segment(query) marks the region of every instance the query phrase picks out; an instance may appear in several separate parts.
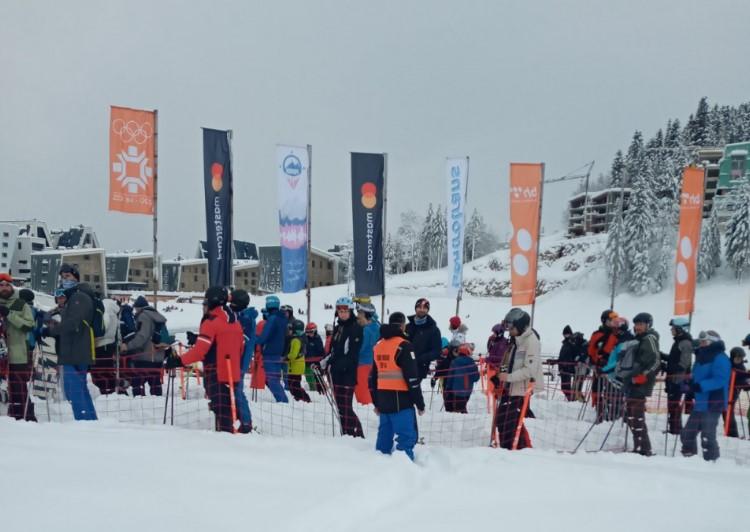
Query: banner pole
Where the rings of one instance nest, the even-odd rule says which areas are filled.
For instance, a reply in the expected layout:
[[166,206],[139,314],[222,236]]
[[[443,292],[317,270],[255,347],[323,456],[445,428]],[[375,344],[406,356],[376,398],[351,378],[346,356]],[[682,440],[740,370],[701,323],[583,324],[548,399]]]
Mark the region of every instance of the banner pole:
[[[541,174],[539,190],[540,190],[538,221],[536,255],[536,268],[535,277],[538,281],[538,268],[539,256],[542,222],[542,215],[543,203],[544,185],[545,163],[541,163]],[[531,316],[531,326],[533,327],[535,315],[536,297],[536,284],[533,288],[534,292],[534,299],[532,303]]]
[[230,172],[227,179],[229,188],[228,209],[228,218],[229,222],[228,235],[228,255],[227,265],[228,273],[225,269],[225,277],[226,281],[230,286],[234,286],[234,266],[233,262],[234,258],[233,217],[233,182],[234,172],[232,152],[232,145],[233,129],[227,130],[227,142],[229,150],[228,156]]
[[384,152],[383,157],[384,162],[383,179],[383,210],[382,223],[381,246],[381,260],[383,261],[382,270],[383,274],[382,283],[381,310],[381,321],[382,319],[384,324],[386,319],[385,312],[386,288],[386,281],[385,283],[386,273],[385,246],[387,235],[387,226],[386,222],[387,218],[387,188],[388,166],[388,154]]
[[312,148],[310,144],[307,144],[307,154],[308,158],[307,173],[308,180],[307,203],[307,255],[306,259],[307,263],[306,290],[307,307],[306,309],[307,323],[311,322],[311,284],[310,280],[311,250],[311,174],[312,152]]
[[152,262],[153,298],[153,306],[156,311],[157,307],[157,298],[159,285],[160,275],[158,264],[158,241],[157,237],[158,221],[157,210],[158,204],[158,110],[154,110],[154,152],[153,175],[153,257]]
[[[466,261],[463,253],[465,245],[465,221],[466,215],[468,194],[469,176],[469,165],[470,159],[467,155],[466,161],[465,192],[463,204],[463,221],[462,219],[463,236],[461,244],[462,248],[462,259],[459,286],[456,297],[456,308],[455,315],[459,317],[460,302],[462,298],[463,286],[463,265]],[[441,257],[439,259],[438,265],[440,266]],[[447,219],[445,223],[448,223]]]

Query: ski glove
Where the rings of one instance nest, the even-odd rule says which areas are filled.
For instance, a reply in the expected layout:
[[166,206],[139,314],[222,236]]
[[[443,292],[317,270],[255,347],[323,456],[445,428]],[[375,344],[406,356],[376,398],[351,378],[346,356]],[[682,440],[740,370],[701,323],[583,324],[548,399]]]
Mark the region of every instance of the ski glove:
[[632,383],[636,385],[641,385],[646,384],[647,380],[647,376],[644,374],[639,374],[632,378]]
[[702,389],[701,385],[697,382],[691,381],[689,384],[689,388],[691,392],[695,393],[699,393],[703,390]]
[[493,384],[495,387],[499,388],[501,384],[498,375],[495,375],[491,377],[490,380]]
[[173,355],[166,358],[165,365],[166,369],[173,369],[183,367],[183,365],[181,357]]
[[197,342],[198,336],[197,334],[191,331],[187,331],[186,335],[187,337],[187,342],[188,346],[193,346]]

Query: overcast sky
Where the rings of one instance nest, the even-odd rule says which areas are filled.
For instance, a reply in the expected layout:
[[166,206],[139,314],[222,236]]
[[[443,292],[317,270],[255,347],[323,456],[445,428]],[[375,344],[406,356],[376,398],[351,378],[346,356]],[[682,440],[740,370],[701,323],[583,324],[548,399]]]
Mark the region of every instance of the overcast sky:
[[[165,257],[194,252],[198,238],[205,238],[201,126],[234,130],[235,196],[235,237],[264,244],[278,243],[274,149],[276,143],[313,144],[313,246],[326,247],[351,236],[349,151],[389,152],[388,223],[392,231],[398,224],[398,213],[411,207],[423,212],[428,202],[445,203],[444,157],[470,155],[469,209],[476,207],[503,237],[508,229],[507,175],[509,161],[546,162],[547,178],[555,178],[596,159],[595,174],[606,171],[616,150],[626,147],[635,128],[650,136],[671,117],[687,118],[704,94],[714,103],[736,105],[749,99],[750,1],[633,0],[507,1],[347,1],[187,2],[143,0],[80,2],[3,0],[0,4],[0,219],[38,218],[57,228],[81,223],[93,226],[106,249],[151,248],[151,217],[107,212],[109,105],[159,109],[159,237]],[[544,227],[549,231],[560,225],[566,200],[576,183],[549,185],[545,191]]]

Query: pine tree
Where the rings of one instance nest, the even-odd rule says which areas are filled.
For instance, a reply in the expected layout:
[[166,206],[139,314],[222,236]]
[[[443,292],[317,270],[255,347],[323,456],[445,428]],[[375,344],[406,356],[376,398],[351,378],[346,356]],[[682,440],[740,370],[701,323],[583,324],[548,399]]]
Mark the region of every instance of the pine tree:
[[466,231],[464,245],[464,261],[473,261],[475,257],[477,245],[480,241],[483,222],[476,208],[475,208],[466,226]]
[[664,196],[658,200],[659,222],[654,229],[655,237],[654,244],[651,249],[652,270],[650,288],[652,292],[657,293],[666,288],[671,278],[675,260],[676,245],[678,233],[679,205],[672,197]]
[[726,259],[728,264],[734,271],[736,277],[741,280],[744,272],[750,267],[750,187],[747,177],[732,190],[733,200],[733,213],[727,225],[726,236]]
[[[633,175],[629,204],[625,217],[625,247],[630,274],[628,286],[631,291],[637,294],[646,294],[652,285],[652,259],[650,251],[656,221],[654,214],[659,210],[653,188],[649,186],[645,172],[641,171]],[[634,159],[633,168],[639,163]]]
[[610,187],[615,188],[620,188],[623,184],[625,165],[623,158],[623,154],[621,150],[618,150],[612,163],[610,174]]
[[413,210],[408,210],[400,214],[401,224],[398,232],[400,236],[408,258],[408,271],[416,271],[417,265],[420,261],[421,251],[419,247],[419,215]]
[[707,99],[705,96],[700,99],[695,115],[691,115],[685,128],[684,134],[685,142],[692,146],[705,146],[709,145],[709,109]]
[[624,219],[620,216],[620,212],[622,201],[618,198],[615,205],[615,217],[612,221],[609,226],[605,251],[605,262],[607,269],[608,278],[610,289],[614,283],[615,291],[628,283],[627,269],[627,259],[625,249],[625,244]]
[[624,182],[625,186],[631,186],[634,181],[639,177],[643,177],[645,170],[645,161],[643,139],[641,131],[635,131],[624,162],[624,171],[625,169]]
[[701,230],[701,237],[698,260],[698,280],[703,281],[711,279],[715,273],[715,271],[721,264],[721,246],[719,221],[716,208],[712,208],[708,220],[703,223]]
[[433,244],[435,248],[436,260],[436,268],[441,268],[446,264],[447,258],[447,212],[445,208],[440,205],[439,204],[435,212],[433,235]]

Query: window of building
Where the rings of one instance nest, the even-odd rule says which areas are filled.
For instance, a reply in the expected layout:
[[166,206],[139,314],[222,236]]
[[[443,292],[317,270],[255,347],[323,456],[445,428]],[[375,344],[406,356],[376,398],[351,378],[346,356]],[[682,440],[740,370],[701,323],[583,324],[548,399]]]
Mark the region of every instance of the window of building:
[[1,265],[4,269],[7,268],[7,263],[0,263]]
[[3,237],[9,238],[8,237],[10,236],[8,232],[3,232]]
[[18,271],[19,273],[28,274],[30,273],[30,269],[19,269]]
[[194,277],[194,282],[198,282],[198,277],[196,274]]
[[18,250],[21,250],[22,248],[22,244],[19,240],[18,244],[17,242]]
[[180,286],[183,290],[185,288],[185,284],[186,283],[182,282],[181,281]]
[[95,274],[93,277],[94,282],[96,283],[100,282],[100,276]]
[[257,276],[256,272],[254,271],[252,272],[251,273],[251,277],[256,278]]
[[19,259],[19,264],[24,264],[24,265],[28,264],[28,260],[23,259]]
[[44,245],[40,243],[32,243],[32,250],[35,251],[40,251],[44,249]]
[[329,261],[327,267],[328,270],[332,270],[332,262]]
[[315,268],[315,261],[316,260],[312,259],[311,264],[312,268]]
[[84,274],[84,281],[89,282],[91,281],[91,276],[88,274]]
[[140,276],[141,274],[141,270],[139,269],[135,269],[134,271],[134,275],[136,276]]
[[206,274],[206,269],[204,266],[202,269],[201,267],[201,272],[202,274]]
[[2,247],[7,248],[9,247],[7,242],[3,242],[2,245]]
[[87,260],[86,261],[90,260],[90,255],[84,255],[83,258],[83,260]]
[[7,252],[3,252],[2,255],[3,258],[7,258],[8,254],[7,256]]

